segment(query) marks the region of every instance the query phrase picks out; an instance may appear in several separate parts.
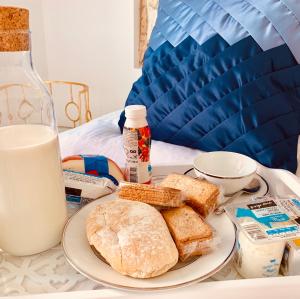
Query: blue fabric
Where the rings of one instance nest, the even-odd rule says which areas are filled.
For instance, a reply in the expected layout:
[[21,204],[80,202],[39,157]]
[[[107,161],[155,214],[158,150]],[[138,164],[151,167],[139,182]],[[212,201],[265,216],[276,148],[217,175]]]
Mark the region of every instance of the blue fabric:
[[97,175],[99,177],[105,177],[113,181],[114,184],[117,185],[119,184],[117,179],[113,177],[113,176],[109,174],[109,170],[108,159],[104,156],[96,156],[82,155],[80,156],[84,159],[85,173],[92,175],[91,173],[93,173],[93,175]]
[[[125,105],[142,104],[146,106],[153,139],[200,149],[206,151],[223,150],[243,153],[269,167],[282,168],[295,172],[297,167],[297,144],[300,131],[300,66],[297,61],[300,57],[300,41],[297,46],[299,32],[293,40],[292,32],[296,30],[299,10],[295,12],[293,20],[284,20],[290,17],[293,0],[268,0],[270,8],[262,4],[255,5],[256,1],[236,0],[223,1],[215,0],[161,0],[157,24],[152,34],[149,47],[146,52],[142,76],[133,86]],[[194,39],[195,28],[203,26],[203,21],[212,29],[201,38]],[[278,18],[278,9],[289,4],[282,19]],[[243,7],[251,16],[258,15],[257,20],[244,20],[248,16],[242,13]],[[121,130],[126,120],[122,112],[119,123]],[[158,41],[157,35],[165,37]],[[214,11],[206,14],[209,8]],[[230,16],[230,12],[234,17],[234,22]],[[250,25],[255,21],[256,25]],[[235,39],[231,36],[236,34]]]
[[81,156],[84,160],[85,172],[88,173],[92,171],[96,171],[100,174],[104,173],[107,174],[109,173],[108,161],[106,157],[104,156],[87,156],[83,155]]

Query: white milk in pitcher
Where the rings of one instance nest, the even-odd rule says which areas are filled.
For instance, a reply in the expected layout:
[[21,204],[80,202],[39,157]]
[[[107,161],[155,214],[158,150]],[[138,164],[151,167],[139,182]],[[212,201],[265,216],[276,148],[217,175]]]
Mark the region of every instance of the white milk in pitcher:
[[66,208],[64,186],[61,169],[60,158],[58,151],[58,142],[57,135],[51,128],[41,125],[14,125],[6,127],[0,127],[0,248],[9,253],[16,255],[27,255],[37,253],[48,249],[59,243],[66,219]]

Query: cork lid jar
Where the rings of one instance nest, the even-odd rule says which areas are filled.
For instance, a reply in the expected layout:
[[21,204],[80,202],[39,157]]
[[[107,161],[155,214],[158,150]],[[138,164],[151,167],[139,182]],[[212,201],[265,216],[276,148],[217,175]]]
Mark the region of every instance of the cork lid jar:
[[23,8],[15,7],[8,7],[0,6],[0,52],[26,51],[28,51],[30,47],[29,20],[29,10]]
[[59,244],[67,218],[65,191],[59,153],[58,134],[56,125],[53,101],[43,81],[33,67],[30,43],[29,20],[29,11],[22,8],[0,6],[0,208],[0,246],[1,250],[11,255],[24,256],[43,252]]

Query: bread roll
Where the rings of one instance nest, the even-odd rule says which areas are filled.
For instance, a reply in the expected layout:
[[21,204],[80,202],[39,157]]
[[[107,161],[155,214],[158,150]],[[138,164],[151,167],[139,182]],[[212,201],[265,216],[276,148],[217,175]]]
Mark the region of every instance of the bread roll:
[[105,202],[96,207],[88,217],[86,229],[89,244],[94,246],[110,265],[114,269],[122,274],[137,278],[145,278],[154,277],[164,273],[176,264],[178,260],[178,252],[164,220],[160,213],[154,208],[147,204],[128,200],[117,199]]

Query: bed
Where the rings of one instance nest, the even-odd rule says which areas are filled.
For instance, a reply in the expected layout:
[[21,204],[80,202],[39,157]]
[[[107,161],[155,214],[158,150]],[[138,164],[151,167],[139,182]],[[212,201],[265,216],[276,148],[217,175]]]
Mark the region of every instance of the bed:
[[[92,154],[103,155],[113,160],[121,167],[123,167],[125,162],[125,158],[123,150],[122,137],[118,125],[118,121],[121,111],[116,111],[95,119],[90,122],[71,130],[66,131],[60,134],[60,145],[62,158],[72,155],[83,154]],[[151,165],[174,164],[183,165],[192,164],[193,160],[201,151],[194,149],[153,140],[152,142],[151,157]]]
[[[122,136],[119,129],[118,122],[121,110],[118,110],[97,118],[76,128],[60,133],[60,146],[62,158],[72,155],[84,154],[99,155],[103,155],[115,161],[120,167],[124,167],[125,163],[125,159],[122,142]],[[151,162],[153,166],[158,165],[191,165],[194,159],[201,151],[199,150],[154,140],[152,140],[151,157]],[[300,153],[299,149],[300,143],[300,139],[298,142],[298,162],[300,158]],[[298,166],[296,175],[300,176],[300,170]]]
[[[125,159],[122,146],[122,136],[118,126],[118,122],[120,111],[116,111],[95,119],[77,128],[61,133],[59,137],[62,157],[79,154],[95,154],[104,155],[112,159],[122,167],[124,166]],[[193,160],[201,151],[181,146],[166,143],[154,140],[152,143],[151,160],[153,165],[171,164],[182,165],[192,164]],[[259,165],[258,172],[271,183],[270,188],[271,194],[300,194],[299,179],[286,170],[273,170]],[[218,289],[225,284],[228,291],[235,290],[240,286],[243,291],[251,288],[252,292],[249,292],[253,295],[262,290],[269,290],[269,286],[275,283],[286,284],[290,290],[286,295],[293,294],[294,284],[298,279],[297,276],[294,277],[267,278],[255,280],[261,285],[261,290],[257,290],[253,289],[253,280],[249,279],[243,280],[234,280],[218,282]],[[204,284],[194,286],[200,290],[193,289],[194,292],[203,292]],[[278,295],[276,292],[271,292],[273,296]],[[183,289],[187,292],[192,289]],[[216,286],[214,281],[212,286]]]

